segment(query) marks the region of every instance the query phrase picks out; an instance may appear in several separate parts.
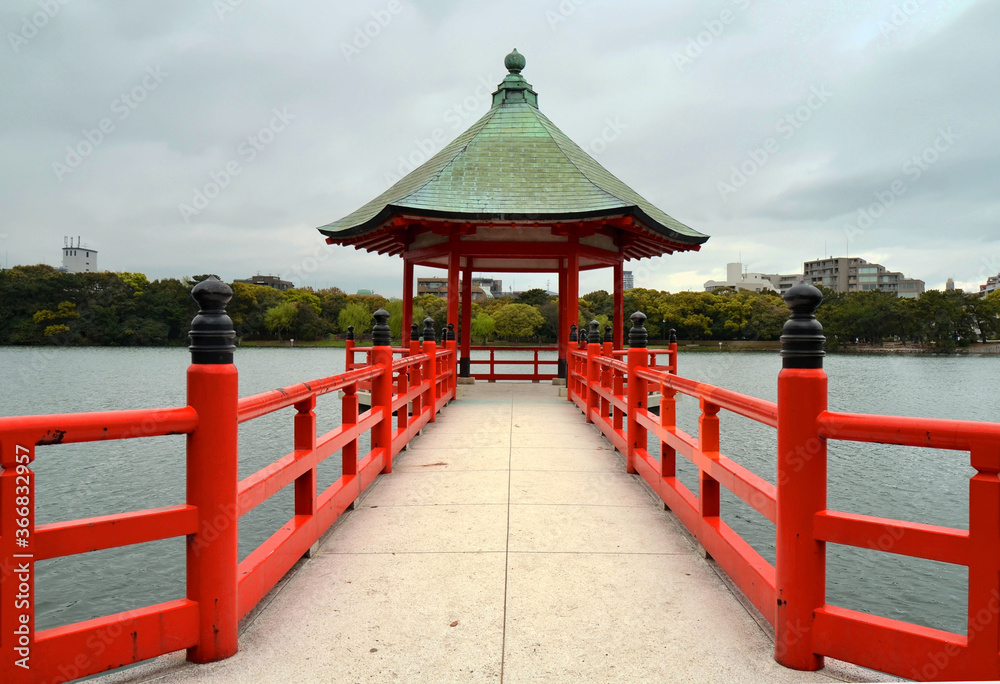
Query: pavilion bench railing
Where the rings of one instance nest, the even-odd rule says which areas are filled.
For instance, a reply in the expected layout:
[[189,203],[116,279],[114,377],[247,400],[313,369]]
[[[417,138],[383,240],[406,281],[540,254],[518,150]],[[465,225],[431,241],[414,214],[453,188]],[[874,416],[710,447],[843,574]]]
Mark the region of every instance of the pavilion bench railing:
[[[555,379],[558,375],[558,359],[554,357],[550,359],[541,358],[541,354],[546,353],[558,354],[558,348],[554,346],[471,346],[471,351],[489,352],[488,359],[470,358],[471,376],[477,380],[490,382],[503,381],[528,381],[537,382]],[[526,352],[531,354],[531,358],[496,358],[498,353]],[[503,368],[526,368],[531,372],[504,372]],[[486,367],[485,371],[476,371],[475,366]],[[543,372],[543,367],[551,367],[552,372]]]
[[[370,365],[335,375],[239,399],[236,368],[233,364],[232,325],[223,308],[233,293],[215,278],[198,283],[192,293],[202,307],[192,326],[192,362],[187,375],[187,407],[0,418],[0,621],[0,680],[6,683],[67,681],[183,649],[194,663],[221,660],[237,652],[237,625],[352,504],[379,473],[391,473],[392,459],[455,394],[454,348],[438,349],[432,334],[419,352],[394,360],[388,342],[387,312],[376,312],[376,340]],[[31,468],[38,446],[162,436],[186,435],[187,502],[173,506],[35,525],[35,475]],[[186,598],[35,632],[35,563],[41,560],[186,536]],[[294,450],[253,474],[238,480],[238,424],[290,407],[294,407]],[[294,511],[287,523],[238,563],[238,519],[290,484],[294,486]],[[323,435],[317,435],[316,399],[341,389],[341,425]],[[317,492],[317,467],[340,450],[343,475],[322,492]],[[372,408],[359,413],[357,391],[362,382],[371,384]],[[370,434],[368,454],[358,454],[361,437]]]
[[[627,471],[643,478],[775,630],[775,660],[800,671],[820,669],[825,655],[896,675],[924,681],[1000,679],[1000,423],[840,413],[827,410],[827,377],[822,368],[822,328],[813,315],[821,300],[820,291],[800,283],[785,296],[793,311],[782,338],[783,369],[779,375],[777,402],[767,401],[677,376],[676,344],[671,345],[667,367],[651,368],[652,354],[645,347],[644,314],[634,313],[629,350],[608,352],[598,341],[595,321],[586,347],[570,351],[568,397],[625,457]],[[888,444],[969,452],[974,474],[969,482],[969,530],[855,514],[827,508],[827,442],[831,440]],[[838,544],[968,567],[968,633],[957,634],[831,605],[826,602],[826,543]],[[777,473],[774,485],[720,453],[720,412],[724,410],[777,429]],[[721,485],[775,525],[776,565],[772,565],[726,523],[719,503]],[[700,401],[697,437],[687,434],[676,425],[676,397],[680,393]],[[691,492],[675,475],[678,453],[698,468],[698,492]],[[647,406],[650,390],[661,394],[658,417]],[[650,435],[659,445],[659,460],[648,450]]]

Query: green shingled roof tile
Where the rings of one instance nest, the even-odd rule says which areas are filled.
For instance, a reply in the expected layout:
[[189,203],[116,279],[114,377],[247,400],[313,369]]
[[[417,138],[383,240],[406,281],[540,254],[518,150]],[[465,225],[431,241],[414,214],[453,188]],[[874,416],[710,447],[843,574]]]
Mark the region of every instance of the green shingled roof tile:
[[388,216],[391,207],[459,216],[533,216],[539,218],[568,218],[583,212],[618,212],[625,208],[641,211],[650,227],[687,244],[700,244],[708,237],[682,224],[648,202],[603,167],[563,133],[532,104],[523,101],[527,92],[531,101],[536,97],[524,78],[512,71],[494,94],[495,105],[484,116],[433,157],[367,204],[345,217],[318,229],[333,237],[350,237],[375,227]]

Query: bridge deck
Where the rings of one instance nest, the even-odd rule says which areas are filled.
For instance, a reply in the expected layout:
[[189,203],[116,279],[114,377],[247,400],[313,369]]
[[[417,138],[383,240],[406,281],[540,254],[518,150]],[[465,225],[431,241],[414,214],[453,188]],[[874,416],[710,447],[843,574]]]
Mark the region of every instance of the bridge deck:
[[499,383],[464,388],[464,398],[451,404],[397,460],[394,474],[383,476],[326,537],[317,554],[306,562],[245,621],[237,656],[210,665],[191,665],[179,653],[108,677],[101,681],[224,682],[323,681],[741,681],[865,681],[893,679],[834,661],[818,674],[786,670],[772,661],[772,640],[680,528],[637,477],[625,474],[622,459],[551,385]]

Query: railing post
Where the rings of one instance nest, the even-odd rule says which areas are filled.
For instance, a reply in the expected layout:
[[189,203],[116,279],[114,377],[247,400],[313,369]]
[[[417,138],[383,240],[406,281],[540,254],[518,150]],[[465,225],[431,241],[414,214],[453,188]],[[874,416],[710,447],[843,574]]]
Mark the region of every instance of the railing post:
[[[316,395],[311,395],[306,399],[295,404],[296,414],[294,418],[294,451],[308,453],[315,449],[317,441],[317,427],[315,410],[316,402]],[[317,467],[313,466],[297,478],[294,483],[294,507],[295,515],[310,516],[316,514],[317,476]],[[306,557],[311,557],[318,544],[314,544],[307,553]]]
[[192,363],[187,370],[187,402],[198,414],[198,426],[187,437],[186,459],[187,475],[187,503],[198,510],[198,531],[186,538],[187,598],[198,604],[198,643],[187,651],[188,661],[203,663],[220,660],[234,655],[238,649],[237,631],[238,621],[237,589],[238,585],[238,375],[233,360],[235,331],[225,308],[232,295],[231,288],[213,276],[197,284],[191,294],[201,307],[190,330]]
[[411,326],[409,346],[409,356],[420,354],[419,327],[417,323],[412,323]]
[[426,402],[430,411],[428,422],[436,422],[437,390],[436,349],[434,319],[428,316],[424,321],[423,338],[423,351],[428,357],[425,366],[423,375],[429,384]]
[[[698,433],[699,449],[708,459],[717,461],[719,457],[720,441],[720,428],[718,414],[720,407],[701,398],[700,403],[701,414],[698,425]],[[720,484],[703,469],[699,467],[699,513],[703,518],[716,517],[720,516]]]
[[813,527],[816,514],[826,509],[827,453],[825,440],[818,436],[817,416],[827,408],[827,377],[823,367],[823,344],[822,325],[815,319],[815,311],[823,299],[820,291],[811,285],[801,282],[786,292],[783,299],[793,312],[782,330],[782,368],[778,377],[776,564],[777,605],[775,643],[775,660],[784,666],[800,670],[817,670],[823,667],[824,659],[813,650],[813,628],[815,611],[825,604],[825,542],[816,540]]
[[574,348],[578,347],[578,338],[577,325],[574,324],[570,326],[570,331],[568,340],[567,357],[568,368],[567,377],[567,400],[573,402],[573,394],[578,394],[579,390],[576,381],[575,375],[578,371],[578,366],[576,358],[573,353]]
[[354,369],[354,355],[355,341],[354,326],[352,325],[348,327],[345,344],[345,355],[346,357],[345,370],[350,371]]
[[392,473],[392,444],[393,422],[392,412],[393,394],[393,354],[391,346],[390,329],[387,324],[390,314],[382,308],[372,314],[375,321],[372,331],[372,365],[381,367],[382,371],[378,376],[372,379],[371,390],[371,406],[373,410],[380,407],[383,411],[382,418],[371,429],[371,445],[373,450],[383,449],[382,473]]
[[[399,371],[395,392],[397,396],[405,396],[409,390],[409,367],[404,367]],[[409,423],[409,401],[397,409],[397,419],[396,423],[397,431],[401,430],[405,431]]]
[[[676,391],[666,386],[661,381],[660,388],[661,395],[660,404],[660,426],[666,429],[676,428]],[[660,478],[665,479],[676,477],[676,449],[665,442],[660,441]]]
[[[618,368],[612,368],[612,394],[616,397],[622,397],[624,393],[624,375]],[[612,408],[613,419],[612,426],[614,430],[618,431],[625,427],[624,416],[624,412],[616,405]]]
[[457,394],[457,383],[458,369],[457,365],[458,355],[458,345],[456,337],[455,325],[452,323],[447,324],[447,349],[453,354],[448,366],[451,371],[448,382],[448,386],[454,399]]
[[605,326],[604,330],[603,345],[603,352],[605,356],[612,357],[613,355],[613,329],[610,324]]
[[599,395],[595,388],[600,382],[600,366],[595,360],[601,353],[601,338],[598,321],[592,320],[589,325],[587,352],[586,383],[586,396],[587,413],[586,418],[587,422],[594,422],[591,412],[599,412]]
[[677,342],[676,333],[676,329],[669,329],[669,336],[668,355],[670,368],[669,372],[676,375],[678,371]]
[[638,377],[635,372],[639,368],[645,366],[648,361],[648,352],[647,348],[648,336],[643,324],[647,317],[644,313],[637,311],[631,315],[630,320],[634,323],[629,333],[629,348],[627,358],[628,370],[627,385],[628,401],[627,424],[627,434],[626,473],[635,473],[635,451],[640,448],[645,449],[647,444],[646,429],[638,423],[637,415],[639,410],[645,409],[648,402],[647,381]]
[[[359,400],[357,395],[358,387],[357,383],[353,383],[343,388],[343,393],[341,410],[342,414],[341,423],[344,428],[352,427],[357,424],[359,413]],[[354,439],[343,446],[342,453],[342,475],[346,477],[358,475],[358,440]]]

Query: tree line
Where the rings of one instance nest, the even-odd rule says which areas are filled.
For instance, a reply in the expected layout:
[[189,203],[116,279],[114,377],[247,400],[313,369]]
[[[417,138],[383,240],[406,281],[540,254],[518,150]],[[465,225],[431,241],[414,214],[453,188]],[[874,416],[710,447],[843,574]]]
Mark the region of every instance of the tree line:
[[[198,307],[189,295],[192,286],[209,275],[149,281],[142,273],[64,273],[44,264],[0,270],[0,344],[48,344],[130,346],[186,344],[189,327]],[[824,301],[817,313],[832,349],[859,343],[878,344],[888,340],[924,344],[943,351],[1000,336],[1000,291],[984,298],[959,291],[928,291],[918,299],[904,299],[879,291],[843,294],[824,289]],[[270,287],[233,282],[234,296],[228,307],[239,340],[316,340],[342,337],[352,325],[359,340],[370,332],[373,312],[382,307],[389,311],[391,335],[400,340],[403,301],[370,295],[350,295],[337,288],[298,288],[281,291]],[[665,338],[671,328],[685,340],[778,340],[789,309],[777,294],[722,289],[711,292],[669,292],[639,288],[624,292],[625,312],[643,311],[647,316],[646,327],[652,342]],[[550,343],[557,339],[558,300],[539,288],[513,296],[473,302],[470,326],[474,342],[511,341]],[[580,297],[578,326],[597,320],[602,331],[608,325],[630,326],[629,321],[613,321],[613,296],[602,289]],[[446,325],[447,302],[432,294],[414,298],[414,322],[431,317],[438,332]]]

